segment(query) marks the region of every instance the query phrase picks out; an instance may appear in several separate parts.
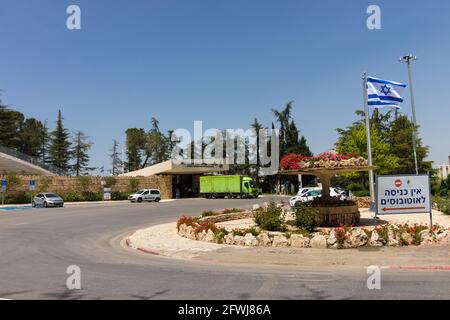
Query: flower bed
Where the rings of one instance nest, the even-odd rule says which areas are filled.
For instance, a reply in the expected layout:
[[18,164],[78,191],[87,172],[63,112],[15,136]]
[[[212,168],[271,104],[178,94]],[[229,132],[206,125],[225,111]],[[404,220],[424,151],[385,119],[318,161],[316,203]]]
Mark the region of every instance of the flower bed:
[[198,217],[190,217],[184,216],[178,220],[177,227],[179,235],[189,239],[223,244],[256,247],[256,246],[269,247],[325,248],[340,249],[363,247],[376,247],[389,246],[393,247],[415,245],[426,245],[438,243],[450,243],[450,230],[434,224],[432,232],[427,225],[386,224],[382,226],[367,228],[348,226],[343,226],[336,228],[323,229],[310,233],[303,230],[279,231],[266,231],[256,228],[228,231],[224,228],[218,228],[213,222],[202,220]]
[[326,152],[316,156],[310,157],[292,153],[286,155],[282,158],[280,162],[280,166],[284,171],[305,169],[312,168],[340,168],[363,167],[368,166],[368,161],[364,158],[357,155],[353,153],[344,155],[330,152]]

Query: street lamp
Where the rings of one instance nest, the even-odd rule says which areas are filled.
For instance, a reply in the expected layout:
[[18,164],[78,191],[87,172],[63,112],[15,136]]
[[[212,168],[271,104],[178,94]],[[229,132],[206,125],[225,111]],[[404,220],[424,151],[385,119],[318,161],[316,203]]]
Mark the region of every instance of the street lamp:
[[410,54],[399,58],[400,62],[405,62],[407,65],[409,81],[410,92],[411,102],[412,111],[413,129],[412,135],[413,149],[415,165],[415,168],[416,174],[419,174],[418,167],[417,153],[416,146],[416,138],[417,140],[416,132],[416,128],[417,124],[416,119],[415,104],[413,92],[413,86],[411,72],[411,61],[417,60],[417,56],[413,55],[414,54]]

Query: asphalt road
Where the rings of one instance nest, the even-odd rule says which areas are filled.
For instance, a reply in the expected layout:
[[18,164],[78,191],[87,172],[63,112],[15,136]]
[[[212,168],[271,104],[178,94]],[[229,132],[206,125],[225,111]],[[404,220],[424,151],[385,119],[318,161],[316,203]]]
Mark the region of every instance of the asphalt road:
[[[257,202],[262,202],[270,200],[262,198],[256,200],[182,200],[160,203],[67,206],[66,208],[22,210],[8,212],[0,211],[0,298],[11,299],[313,299],[450,299],[450,271],[422,271],[382,270],[382,290],[368,290],[366,285],[367,275],[365,269],[337,270],[330,268],[308,269],[279,267],[275,268],[213,265],[196,261],[183,261],[130,251],[121,247],[119,242],[127,234],[139,228],[173,221],[183,214],[197,214],[204,210],[234,207],[248,207]],[[82,290],[67,290],[66,285],[66,268],[74,264],[81,268]]]

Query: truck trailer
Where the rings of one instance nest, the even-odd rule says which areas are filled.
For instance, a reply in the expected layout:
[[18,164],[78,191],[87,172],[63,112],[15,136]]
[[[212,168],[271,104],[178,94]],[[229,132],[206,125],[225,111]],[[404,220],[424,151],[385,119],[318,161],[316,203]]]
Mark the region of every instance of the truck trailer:
[[202,197],[209,198],[254,198],[258,197],[258,190],[255,182],[250,177],[237,175],[230,175],[226,176],[204,176],[200,177],[200,194]]

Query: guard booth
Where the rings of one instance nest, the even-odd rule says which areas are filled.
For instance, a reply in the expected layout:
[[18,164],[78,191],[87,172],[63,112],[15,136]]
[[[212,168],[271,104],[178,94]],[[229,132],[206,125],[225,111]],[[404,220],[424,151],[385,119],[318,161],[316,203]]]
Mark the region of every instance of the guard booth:
[[229,170],[229,165],[220,160],[190,160],[170,160],[157,164],[135,171],[124,174],[120,176],[128,176],[133,177],[157,175],[168,175],[172,176],[172,196],[174,199],[179,198],[183,198],[198,197],[200,190],[200,176],[205,174],[224,173]]

